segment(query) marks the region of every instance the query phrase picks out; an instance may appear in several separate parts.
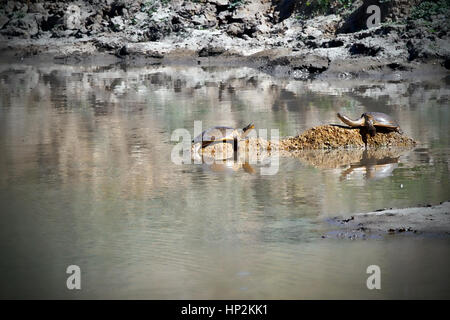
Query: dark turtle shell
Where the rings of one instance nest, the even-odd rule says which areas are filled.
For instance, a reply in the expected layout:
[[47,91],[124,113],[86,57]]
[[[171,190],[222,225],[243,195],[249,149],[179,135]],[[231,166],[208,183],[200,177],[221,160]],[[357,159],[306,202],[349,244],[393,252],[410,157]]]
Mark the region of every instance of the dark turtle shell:
[[394,129],[399,127],[398,123],[390,116],[384,113],[378,112],[367,112],[362,115],[362,118],[366,116],[371,118],[373,122],[373,125],[376,126],[390,128]]
[[234,140],[235,136],[235,129],[231,127],[221,126],[216,126],[205,130],[199,135],[192,140],[192,143],[199,143],[201,142],[206,143],[210,143],[220,141],[227,141]]

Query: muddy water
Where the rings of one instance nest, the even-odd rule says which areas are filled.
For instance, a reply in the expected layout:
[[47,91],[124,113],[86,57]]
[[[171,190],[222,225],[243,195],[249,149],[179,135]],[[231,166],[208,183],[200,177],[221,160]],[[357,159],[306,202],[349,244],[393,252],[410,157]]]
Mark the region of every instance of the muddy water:
[[[450,298],[450,240],[446,238],[395,236],[366,240],[322,239],[322,226],[327,217],[392,207],[406,207],[449,200],[450,142],[449,79],[395,82],[352,80],[304,82],[274,78],[251,69],[229,69],[197,67],[148,67],[142,68],[2,65],[0,69],[0,196],[1,219],[0,242],[1,298],[148,298],[152,299],[207,298],[295,299],[304,298]],[[195,120],[201,120],[204,128],[215,125],[242,127],[253,121],[257,128],[278,129],[281,136],[293,136],[315,125],[338,122],[334,113],[341,112],[355,118],[367,110],[389,113],[397,119],[405,133],[420,142],[414,150],[390,149],[363,151],[306,152],[294,158],[282,157],[275,175],[262,175],[260,169],[265,164],[223,166],[190,164],[176,165],[171,162],[171,152],[176,144],[170,137],[175,129],[185,128],[192,134]],[[379,265],[382,273],[382,290],[368,290],[366,286],[366,267],[373,264]],[[81,291],[66,290],[67,265],[79,265],[82,272]]]

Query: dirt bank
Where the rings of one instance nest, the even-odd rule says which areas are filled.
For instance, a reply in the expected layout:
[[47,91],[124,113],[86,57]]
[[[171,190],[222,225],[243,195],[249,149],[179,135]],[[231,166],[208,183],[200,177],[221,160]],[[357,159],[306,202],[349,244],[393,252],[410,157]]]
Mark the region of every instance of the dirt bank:
[[419,207],[399,209],[384,209],[374,212],[354,214],[349,218],[333,218],[326,221],[329,230],[324,233],[323,237],[357,239],[362,239],[371,237],[386,236],[398,234],[411,235],[438,236],[450,236],[450,202],[448,201],[435,206],[429,205],[423,207]]
[[[411,1],[397,0],[376,2],[372,0],[336,1],[309,1],[307,6],[304,1],[282,0],[156,0],[148,1],[98,0],[65,2],[61,1],[2,1],[0,9],[0,60],[55,60],[61,63],[85,63],[97,56],[112,63],[139,64],[166,64],[173,63],[249,65],[274,75],[303,79],[314,77],[341,77],[388,75],[394,79],[425,73],[433,74],[446,73],[450,67],[449,0],[442,0],[436,5],[428,1]],[[367,24],[370,15],[367,11],[368,5],[377,4],[381,11],[381,23],[368,29]]]

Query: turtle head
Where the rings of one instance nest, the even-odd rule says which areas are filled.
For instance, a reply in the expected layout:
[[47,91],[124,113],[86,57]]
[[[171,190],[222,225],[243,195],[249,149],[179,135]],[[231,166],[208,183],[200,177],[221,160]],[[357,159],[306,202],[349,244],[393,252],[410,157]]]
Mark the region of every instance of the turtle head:
[[368,114],[364,114],[361,116],[365,118],[365,125],[370,128],[374,126],[374,117],[372,115]]
[[250,132],[250,131],[254,129],[255,127],[253,123],[251,123],[242,129],[242,133],[240,138],[245,138]]
[[374,120],[372,115],[365,115],[365,125],[368,130],[369,133],[372,137],[375,136],[376,132],[376,129],[374,125]]

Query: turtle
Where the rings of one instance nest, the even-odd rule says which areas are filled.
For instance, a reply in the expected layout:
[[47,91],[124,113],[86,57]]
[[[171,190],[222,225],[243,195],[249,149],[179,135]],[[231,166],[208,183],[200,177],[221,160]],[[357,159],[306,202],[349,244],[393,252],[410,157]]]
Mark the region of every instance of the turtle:
[[337,117],[346,124],[352,127],[366,127],[371,136],[374,136],[376,133],[376,127],[384,128],[385,129],[398,132],[401,134],[402,132],[397,122],[390,116],[384,113],[378,112],[367,112],[362,114],[360,118],[356,120],[352,120],[345,116],[337,112]]
[[195,149],[197,150],[203,148],[213,143],[221,142],[226,143],[230,143],[234,142],[235,149],[237,149],[237,144],[238,140],[245,138],[254,127],[255,126],[251,123],[242,129],[235,129],[231,127],[223,126],[217,126],[209,128],[204,131],[199,135],[192,140],[193,145],[198,144],[199,147]]

